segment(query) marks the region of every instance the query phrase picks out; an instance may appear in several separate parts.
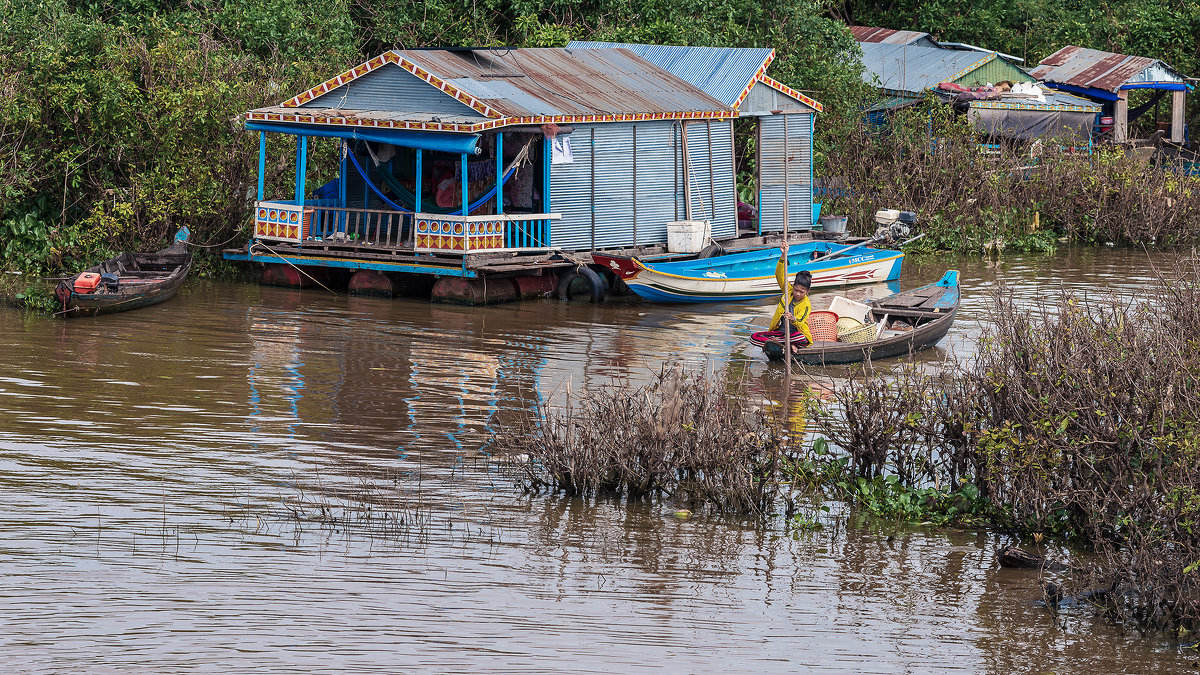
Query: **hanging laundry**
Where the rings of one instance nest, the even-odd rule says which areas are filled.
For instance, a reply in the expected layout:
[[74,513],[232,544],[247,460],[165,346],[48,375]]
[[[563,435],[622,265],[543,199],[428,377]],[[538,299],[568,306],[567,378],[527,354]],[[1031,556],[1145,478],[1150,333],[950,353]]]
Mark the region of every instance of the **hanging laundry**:
[[559,135],[554,138],[551,142],[552,152],[552,164],[556,164],[573,163],[573,154],[569,136]]

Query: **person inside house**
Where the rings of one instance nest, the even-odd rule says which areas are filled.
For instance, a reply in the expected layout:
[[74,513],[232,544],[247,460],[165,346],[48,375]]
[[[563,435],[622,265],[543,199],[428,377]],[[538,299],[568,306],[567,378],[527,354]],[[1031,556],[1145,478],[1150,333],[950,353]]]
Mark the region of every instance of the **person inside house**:
[[811,310],[811,304],[808,294],[812,279],[811,273],[805,269],[796,274],[792,284],[787,284],[786,271],[787,250],[785,245],[782,249],[783,254],[774,272],[782,294],[771,321],[770,330],[782,332],[785,326],[789,326],[792,332],[791,343],[793,352],[812,344],[813,340],[808,323],[808,317]]

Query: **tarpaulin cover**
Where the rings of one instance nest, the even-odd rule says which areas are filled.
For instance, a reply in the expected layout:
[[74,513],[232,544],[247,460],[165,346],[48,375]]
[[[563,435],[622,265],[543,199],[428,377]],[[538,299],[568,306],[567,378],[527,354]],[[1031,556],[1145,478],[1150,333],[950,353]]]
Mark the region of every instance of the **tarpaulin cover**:
[[1048,111],[981,108],[972,107],[969,112],[970,118],[975,127],[986,134],[1014,139],[1027,140],[1038,138],[1085,142],[1090,138],[1096,114],[1089,112]]
[[479,150],[478,144],[479,134],[453,134],[377,128],[367,129],[347,127],[293,124],[276,124],[256,122],[247,122],[244,127],[248,130],[281,133],[304,136],[357,139],[425,150],[447,152],[457,154],[477,154]]

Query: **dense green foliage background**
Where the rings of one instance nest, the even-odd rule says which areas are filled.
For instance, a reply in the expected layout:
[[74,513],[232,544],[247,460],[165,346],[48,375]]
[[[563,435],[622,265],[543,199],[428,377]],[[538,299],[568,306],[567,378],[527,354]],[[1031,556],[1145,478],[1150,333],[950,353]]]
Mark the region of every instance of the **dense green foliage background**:
[[[0,0],[0,268],[48,273],[89,263],[118,249],[162,243],[179,225],[188,224],[200,243],[220,243],[238,235],[247,222],[256,179],[257,144],[236,122],[237,115],[251,108],[276,103],[368,57],[390,48],[457,45],[558,46],[573,38],[722,46],[773,46],[778,52],[772,75],[822,101],[827,108],[819,123],[818,158],[836,151],[867,93],[860,81],[856,49],[842,20],[932,31],[939,38],[975,43],[1036,59],[1069,42],[1162,57],[1185,72],[1200,72],[1200,6],[1193,2],[1159,3],[1036,0],[965,2],[955,0],[833,3],[826,0],[563,0],[543,3],[524,0],[329,0]],[[291,160],[283,145],[270,149],[269,190],[291,184]]]

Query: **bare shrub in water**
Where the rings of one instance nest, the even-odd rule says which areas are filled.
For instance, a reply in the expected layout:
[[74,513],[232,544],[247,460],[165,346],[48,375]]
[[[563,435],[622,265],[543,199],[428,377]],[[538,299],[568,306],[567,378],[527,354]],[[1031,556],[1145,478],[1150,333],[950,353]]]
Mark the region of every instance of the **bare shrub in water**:
[[719,382],[702,375],[686,375],[676,370],[664,370],[646,387],[633,387],[617,382],[585,391],[558,411],[543,403],[511,420],[497,423],[490,447],[497,454],[512,458],[524,487],[530,491],[553,490],[581,496],[624,496],[630,499],[664,496],[695,509],[706,507],[723,513],[767,514],[779,492],[778,476],[786,441],[782,426],[748,398],[741,382]]
[[888,472],[913,489],[933,482],[953,487],[968,479],[988,503],[995,521],[1029,534],[1057,534],[1085,544],[1096,553],[1085,573],[1073,579],[1078,588],[1103,589],[1107,609],[1151,628],[1200,627],[1200,263],[1192,257],[1135,300],[1079,298],[1063,291],[1055,300],[1031,309],[1016,307],[1010,298],[998,294],[993,313],[995,325],[975,359],[932,374],[909,369],[883,377],[867,368],[835,394],[846,415],[836,420],[827,412],[820,418],[831,439],[847,450],[860,474]]

